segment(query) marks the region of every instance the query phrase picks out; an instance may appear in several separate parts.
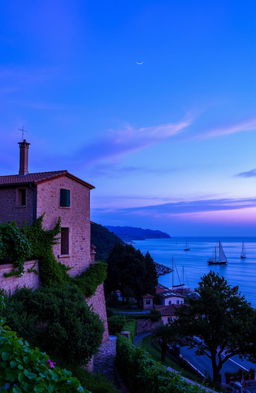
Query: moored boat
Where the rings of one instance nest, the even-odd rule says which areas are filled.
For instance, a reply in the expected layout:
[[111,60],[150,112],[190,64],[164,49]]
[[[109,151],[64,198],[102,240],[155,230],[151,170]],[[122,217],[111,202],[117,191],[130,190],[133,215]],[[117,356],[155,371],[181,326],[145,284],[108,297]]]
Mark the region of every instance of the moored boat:
[[223,265],[227,264],[227,259],[223,249],[223,247],[220,241],[219,241],[217,245],[215,246],[214,253],[213,257],[208,259],[208,264],[211,265]]
[[242,242],[242,248],[240,258],[242,259],[246,259],[246,252],[244,242]]

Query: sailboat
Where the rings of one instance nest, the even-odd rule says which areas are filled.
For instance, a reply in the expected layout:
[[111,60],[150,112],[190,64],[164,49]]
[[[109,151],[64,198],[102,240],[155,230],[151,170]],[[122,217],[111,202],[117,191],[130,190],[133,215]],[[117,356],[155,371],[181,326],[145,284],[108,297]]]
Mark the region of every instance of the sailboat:
[[190,251],[190,248],[188,243],[187,240],[185,246],[184,251]]
[[217,245],[215,247],[214,252],[214,256],[208,260],[208,264],[211,265],[222,265],[227,264],[227,259],[222,246],[221,242],[219,241]]
[[242,259],[246,259],[246,253],[245,249],[244,242],[242,242],[242,248],[240,258]]

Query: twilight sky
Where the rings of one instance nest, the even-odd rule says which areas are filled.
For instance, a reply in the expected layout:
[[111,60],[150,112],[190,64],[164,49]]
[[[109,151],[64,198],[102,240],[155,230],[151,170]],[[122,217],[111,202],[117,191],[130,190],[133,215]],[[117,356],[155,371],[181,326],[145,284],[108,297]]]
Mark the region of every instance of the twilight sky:
[[92,219],[100,224],[119,225],[133,225],[165,230],[174,235],[244,235],[255,236],[256,215],[256,1],[244,0],[169,0],[109,1],[63,0],[25,1],[9,0],[0,4],[0,134],[1,138],[0,175],[18,173],[18,142],[20,138],[19,128],[23,125],[28,131],[26,137],[31,143],[29,172],[65,169],[97,186],[92,193]]

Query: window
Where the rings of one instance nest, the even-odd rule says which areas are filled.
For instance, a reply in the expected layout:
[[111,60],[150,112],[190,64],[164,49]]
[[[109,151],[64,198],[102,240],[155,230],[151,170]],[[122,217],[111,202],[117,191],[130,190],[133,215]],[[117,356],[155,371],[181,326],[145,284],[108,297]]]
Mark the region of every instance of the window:
[[171,299],[169,302],[169,305],[173,304],[172,303]]
[[149,305],[151,304],[151,300],[150,299],[146,299],[146,304]]
[[61,255],[68,255],[69,253],[69,228],[63,228],[65,227],[61,228]]
[[17,196],[17,205],[21,207],[24,206],[26,206],[26,198],[27,200],[26,195],[27,194],[26,191],[28,191],[24,188],[20,188],[22,189],[18,189]]
[[176,304],[179,304],[180,303],[178,299],[176,302]]
[[60,189],[60,206],[63,207],[70,207],[70,190],[64,189]]

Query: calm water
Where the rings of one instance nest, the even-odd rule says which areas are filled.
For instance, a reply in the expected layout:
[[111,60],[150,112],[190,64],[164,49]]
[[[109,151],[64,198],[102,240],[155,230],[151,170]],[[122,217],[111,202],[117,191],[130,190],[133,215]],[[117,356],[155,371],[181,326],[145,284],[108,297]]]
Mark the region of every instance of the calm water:
[[[174,279],[174,284],[179,284],[182,279],[182,267],[184,267],[184,280],[186,285],[192,288],[196,287],[202,275],[207,273],[212,270],[224,276],[228,283],[233,286],[238,285],[241,293],[256,308],[256,238],[224,238],[220,239],[214,238],[200,237],[187,239],[179,237],[168,239],[149,239],[142,241],[133,241],[134,247],[138,248],[144,253],[148,250],[155,261],[163,264],[172,267],[172,257],[177,268],[174,272],[159,278],[159,282],[164,285],[171,286]],[[227,265],[221,265],[209,266],[207,262],[208,258],[212,257],[214,248],[217,240],[221,240],[228,261]],[[244,241],[247,255],[247,259],[243,260],[240,259],[242,241]],[[190,251],[184,253],[185,241],[189,240]]]

